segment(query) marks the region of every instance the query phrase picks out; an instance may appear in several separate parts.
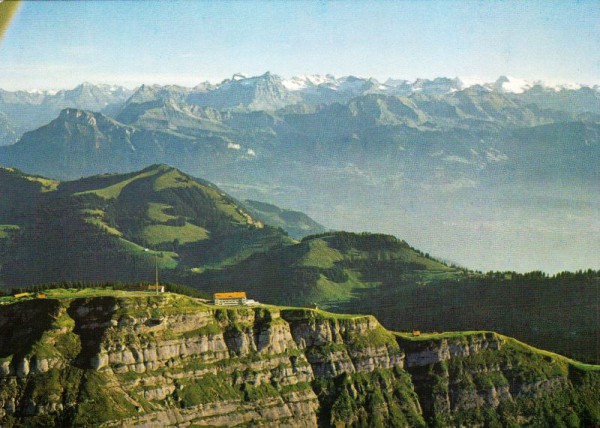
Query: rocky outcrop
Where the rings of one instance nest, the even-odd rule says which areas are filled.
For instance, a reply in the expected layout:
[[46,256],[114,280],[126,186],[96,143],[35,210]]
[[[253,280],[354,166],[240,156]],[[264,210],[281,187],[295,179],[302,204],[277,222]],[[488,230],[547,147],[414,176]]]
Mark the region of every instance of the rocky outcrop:
[[564,397],[572,393],[571,375],[580,371],[565,359],[557,355],[545,354],[517,341],[489,332],[475,332],[468,334],[445,334],[431,340],[412,339],[407,336],[399,337],[399,341],[406,353],[406,367],[412,378],[426,420],[434,421],[442,425],[459,425],[466,420],[484,425],[491,421],[481,416],[482,410],[488,411],[494,420],[501,420],[498,412],[502,406],[513,409],[514,414],[504,420],[505,424],[515,423],[520,425],[530,420],[561,419],[567,415],[557,416],[552,409],[554,396]]
[[311,391],[305,394],[294,393],[280,397],[272,397],[241,404],[236,400],[215,402],[182,409],[171,409],[150,414],[121,420],[115,423],[106,423],[106,427],[147,427],[186,426],[192,423],[197,426],[236,426],[260,422],[261,426],[297,427],[313,427],[317,426],[316,414],[318,409],[318,402],[315,393]]
[[[284,426],[317,426],[319,401],[310,384],[318,377],[332,378],[341,374],[372,371],[378,368],[403,367],[402,353],[392,335],[386,332],[388,342],[369,345],[367,336],[371,331],[383,332],[382,327],[371,317],[341,319],[314,316],[308,324],[303,321],[317,313],[301,311],[283,318],[277,309],[248,308],[222,309],[206,306],[191,299],[171,295],[145,298],[117,299],[111,297],[65,301],[56,311],[55,324],[61,324],[60,334],[71,335],[76,346],[71,363],[55,345],[56,337],[42,337],[17,359],[14,355],[0,365],[0,375],[17,382],[15,399],[0,401],[5,415],[58,415],[69,404],[61,402],[61,393],[54,402],[49,396],[39,400],[28,399],[22,388],[32,375],[44,373],[51,375],[62,373],[72,362],[81,372],[97,372],[110,385],[111,398],[131,405],[135,416],[123,418],[128,425],[163,426],[170,423],[203,423],[213,425],[230,425],[255,421]],[[51,354],[43,358],[35,352],[41,346]],[[203,387],[208,378],[213,384],[209,389]],[[175,303],[181,310],[171,308]],[[82,378],[76,388],[81,388]]]
[[438,363],[444,361],[457,357],[466,357],[475,355],[485,350],[497,350],[501,348],[503,341],[499,336],[492,333],[478,333],[460,337],[442,338],[437,340],[419,341],[407,341],[403,343],[407,350],[406,361],[407,367],[425,366]]
[[[505,403],[511,403],[515,420],[545,413],[530,404],[560,394],[580,406],[585,400],[575,394],[571,377],[578,370],[563,357],[543,355],[515,341],[490,332],[436,335],[415,338],[386,331],[372,316],[340,316],[310,309],[246,308],[217,308],[187,297],[169,294],[158,296],[109,297],[43,302],[43,309],[31,303],[0,308],[0,326],[10,326],[9,316],[28,321],[41,320],[36,331],[20,325],[16,332],[0,328],[0,343],[8,344],[0,358],[0,425],[51,423],[66,426],[216,426],[249,425],[277,426],[378,425],[419,426],[427,424],[460,425],[467,421],[484,425],[489,418],[507,418],[509,413],[498,413]],[[596,375],[578,376],[579,389],[596,388]]]
[[290,324],[292,335],[299,348],[304,350],[316,376],[321,377],[334,377],[342,373],[367,372],[382,368],[404,367],[404,356],[392,334],[384,330],[374,317],[370,316],[341,319],[316,317],[315,312],[305,311],[284,311],[283,316]]

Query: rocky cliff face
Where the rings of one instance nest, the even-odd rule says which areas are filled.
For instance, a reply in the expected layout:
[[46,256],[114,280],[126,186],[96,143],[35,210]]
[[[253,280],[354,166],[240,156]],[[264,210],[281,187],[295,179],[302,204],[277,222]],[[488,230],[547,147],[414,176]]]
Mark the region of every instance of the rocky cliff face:
[[[22,302],[0,308],[0,425],[45,424],[87,426],[216,426],[249,425],[280,426],[408,426],[507,423],[531,423],[552,418],[585,424],[600,421],[600,406],[594,401],[600,389],[598,368],[579,366],[553,354],[542,354],[501,335],[480,332],[415,338],[386,331],[373,317],[334,315],[312,310],[269,307],[220,309],[186,297],[167,294],[159,296],[106,297]],[[558,404],[569,409],[561,412]]]

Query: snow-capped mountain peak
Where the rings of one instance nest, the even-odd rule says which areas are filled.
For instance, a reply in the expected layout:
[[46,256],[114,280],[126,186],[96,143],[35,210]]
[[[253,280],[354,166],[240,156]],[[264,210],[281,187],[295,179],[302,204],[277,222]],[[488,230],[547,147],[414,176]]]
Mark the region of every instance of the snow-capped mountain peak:
[[312,75],[295,76],[288,79],[282,80],[282,83],[285,88],[290,91],[299,91],[315,87],[324,84],[333,83],[336,79],[333,75],[329,74],[325,75],[314,74]]

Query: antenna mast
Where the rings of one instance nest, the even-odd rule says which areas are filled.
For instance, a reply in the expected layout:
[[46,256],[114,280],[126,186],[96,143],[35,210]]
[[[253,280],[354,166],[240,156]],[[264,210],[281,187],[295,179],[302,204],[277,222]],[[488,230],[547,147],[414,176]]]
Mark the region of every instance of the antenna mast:
[[156,294],[158,295],[159,282],[158,275],[158,257],[156,253],[155,255],[155,284]]

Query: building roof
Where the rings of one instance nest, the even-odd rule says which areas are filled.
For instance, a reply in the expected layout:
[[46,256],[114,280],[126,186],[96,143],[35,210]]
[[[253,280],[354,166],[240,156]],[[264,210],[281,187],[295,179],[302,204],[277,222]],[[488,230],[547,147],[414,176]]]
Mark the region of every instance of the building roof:
[[225,292],[221,293],[214,293],[213,297],[215,298],[213,299],[246,299],[246,293],[244,292]]

